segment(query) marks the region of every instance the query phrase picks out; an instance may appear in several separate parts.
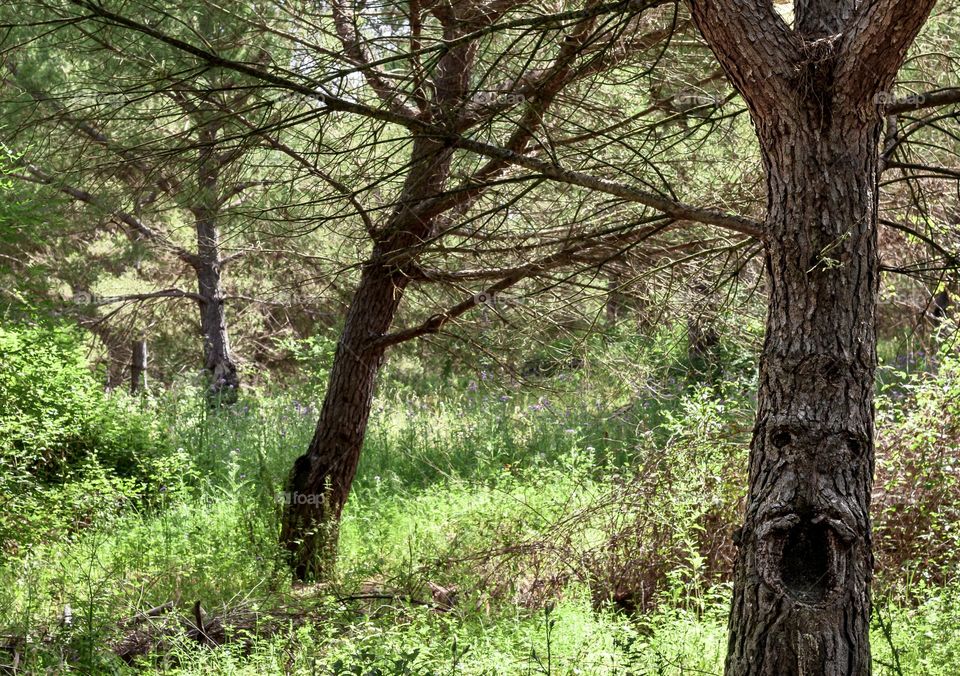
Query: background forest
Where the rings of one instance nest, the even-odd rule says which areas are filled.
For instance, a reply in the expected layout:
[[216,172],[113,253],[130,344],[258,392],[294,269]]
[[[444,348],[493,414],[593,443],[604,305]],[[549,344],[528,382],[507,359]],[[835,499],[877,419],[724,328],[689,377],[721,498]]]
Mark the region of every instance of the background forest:
[[[613,2],[403,1],[39,0],[0,4],[0,673],[721,674],[726,652],[735,541],[744,506],[769,292],[761,231],[767,200],[765,167],[747,109],[681,3],[644,0]],[[960,671],[960,358],[955,308],[960,231],[960,2],[938,1],[882,106],[887,120],[881,149],[876,463],[872,510],[875,569],[871,628],[874,674],[956,674]],[[319,539],[309,560],[288,545],[301,526],[296,468],[325,442],[354,448],[355,475],[331,479],[335,533]],[[810,269],[844,265],[827,245]],[[349,405],[331,409],[333,387]],[[791,25],[793,2],[776,8]]]

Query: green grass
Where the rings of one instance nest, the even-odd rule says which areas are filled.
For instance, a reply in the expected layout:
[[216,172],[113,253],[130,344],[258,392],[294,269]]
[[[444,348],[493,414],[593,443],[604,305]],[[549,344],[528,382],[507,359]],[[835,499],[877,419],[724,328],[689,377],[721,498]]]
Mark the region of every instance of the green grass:
[[[515,674],[721,674],[728,598],[729,536],[743,490],[751,407],[744,383],[705,387],[683,380],[656,384],[666,396],[646,398],[596,375],[576,374],[547,390],[465,379],[418,390],[390,377],[378,396],[358,476],[342,525],[338,578],[322,586],[292,587],[276,546],[280,494],[289,466],[308,444],[316,417],[316,398],[252,393],[234,407],[213,414],[195,392],[175,390],[143,405],[170,437],[170,450],[149,459],[146,483],[117,485],[101,467],[79,468],[73,481],[32,498],[59,517],[37,522],[31,546],[9,548],[0,568],[0,634],[28,638],[16,648],[22,672],[121,673],[130,668],[113,655],[118,642],[132,633],[122,620],[169,601],[185,617],[198,599],[211,617],[231,619],[230,640],[218,648],[202,647],[181,632],[151,638],[154,650],[140,657],[136,669],[182,673]],[[945,562],[935,582],[902,579],[898,570],[879,570],[883,590],[873,640],[877,674],[960,674],[960,581]],[[437,587],[456,597],[452,605],[435,596]],[[918,421],[907,416],[897,424],[908,430]],[[62,621],[66,605],[72,610],[71,624]],[[932,385],[919,400],[930,406]],[[940,432],[933,444],[951,443]]]

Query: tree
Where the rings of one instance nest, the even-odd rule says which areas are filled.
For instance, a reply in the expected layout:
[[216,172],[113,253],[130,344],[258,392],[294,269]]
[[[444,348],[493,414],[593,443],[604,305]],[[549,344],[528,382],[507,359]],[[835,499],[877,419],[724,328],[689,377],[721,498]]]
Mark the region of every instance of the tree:
[[[296,96],[308,115],[356,121],[354,144],[407,155],[399,167],[380,156],[358,168],[351,160],[334,167],[338,180],[318,158],[353,156],[354,147],[331,148],[325,139],[312,159],[305,144],[287,145],[276,132],[297,125],[297,114],[249,132],[325,179],[354,209],[368,239],[313,443],[293,468],[289,490],[300,494],[287,511],[283,536],[297,577],[323,576],[359,456],[379,367],[391,345],[439,332],[492,295],[552,271],[594,269],[666,229],[705,223],[763,241],[770,307],[751,460],[751,484],[737,570],[732,616],[729,673],[865,673],[869,669],[870,489],[873,455],[872,387],[876,358],[875,314],[881,266],[878,256],[878,176],[897,165],[890,152],[902,143],[890,137],[880,158],[884,114],[913,111],[912,103],[883,106],[907,50],[934,3],[926,0],[909,8],[892,0],[796,3],[795,29],[760,1],[689,2],[694,20],[749,107],[766,171],[769,212],[763,229],[750,219],[686,205],[674,194],[675,181],[652,182],[636,137],[661,134],[663,123],[618,132],[590,127],[584,119],[597,93],[574,86],[648,46],[666,45],[683,18],[672,16],[658,39],[646,40],[641,15],[662,3],[587,5],[549,17],[513,16],[502,3],[400,4],[369,22],[342,2],[313,8],[316,42],[306,42],[297,28],[288,28],[296,57],[278,66],[238,61],[88,0],[73,0],[99,22],[135,31],[250,79],[250,84]],[[649,108],[632,112],[628,120],[666,111],[688,135],[690,122],[712,119],[699,108],[722,109],[726,97],[660,93],[657,88]],[[401,329],[393,328],[412,289],[435,281],[454,289],[462,300]],[[517,226],[511,211],[526,198],[535,222],[541,205],[526,195],[532,185],[541,200],[575,187],[586,197],[569,200],[562,227]],[[507,226],[486,229],[476,224],[493,213]],[[957,103],[956,89],[931,98],[931,103]],[[605,25],[598,18],[625,11],[623,22]],[[642,208],[614,210],[612,222],[596,215],[628,203]],[[350,170],[371,184],[345,185]],[[708,72],[698,85],[716,81]]]
[[767,329],[761,360],[757,418],[751,448],[748,497],[744,524],[740,532],[726,671],[728,675],[870,674],[869,632],[872,566],[870,503],[874,454],[874,380],[877,361],[875,319],[880,273],[878,253],[878,182],[885,99],[911,45],[936,1],[877,0],[873,2],[807,0],[795,3],[794,27],[788,26],[770,3],[757,0],[690,0],[693,19],[749,107],[767,174],[768,210],[763,237],[769,297]]
[[[304,72],[259,67],[192,44],[96,3],[74,2],[99,20],[151,37],[252,79],[248,87],[273,86],[305,98],[302,109],[265,127],[252,126],[251,133],[322,178],[355,206],[371,249],[359,262],[360,276],[347,309],[315,435],[309,449],[294,464],[287,492],[292,496],[280,535],[298,579],[328,576],[337,544],[337,525],[356,472],[379,370],[389,347],[438,332],[474,308],[523,281],[560,269],[594,268],[666,230],[704,222],[750,238],[758,232],[754,221],[713,209],[692,207],[675,199],[669,186],[658,192],[580,172],[539,157],[549,137],[583,133],[582,110],[590,108],[591,79],[638,58],[668,42],[679,22],[671,13],[646,16],[665,2],[592,4],[551,15],[504,19],[512,8],[508,3],[480,2],[409,6],[410,16],[391,26],[392,14],[371,21],[373,38],[361,36],[359,15],[341,4],[301,7],[296,17],[314,27],[333,24],[332,37],[342,47],[339,53],[311,42],[318,61],[293,64]],[[352,167],[350,146],[387,149],[386,157],[408,152],[400,167],[375,155],[370,187],[350,187],[308,155],[324,156],[314,149],[288,146],[275,133],[300,118],[334,113],[359,117],[362,124],[334,150],[343,167]],[[391,330],[409,287],[440,282],[456,289],[462,300],[404,329]],[[531,218],[514,225],[508,213],[545,181],[580,188],[551,195],[579,217],[557,228]],[[584,202],[594,192],[611,200],[594,208],[601,218],[591,218]],[[590,153],[558,140],[579,161],[590,160]],[[375,212],[357,197],[365,192],[379,202]],[[506,258],[504,252],[518,253],[512,265],[495,265]],[[395,55],[376,58],[372,46],[384,41],[382,53]],[[463,299],[467,285],[483,285]],[[522,29],[518,38],[507,33],[510,27]],[[483,138],[505,137],[499,145]],[[571,89],[582,81],[584,93]],[[476,259],[490,264],[473,268]]]
[[[634,245],[664,227],[663,216],[601,236],[568,232],[559,238],[560,247],[539,242],[540,257],[511,268],[428,270],[423,263],[427,247],[446,239],[464,238],[479,259],[488,233],[466,238],[461,223],[499,181],[517,180],[507,172],[533,148],[556,101],[577,82],[624,62],[629,56],[657,46],[672,34],[670,27],[621,39],[621,34],[641,27],[638,18],[659,2],[637,4],[621,21],[600,20],[599,6],[589,2],[562,27],[536,31],[535,50],[528,55],[481,47],[485,31],[507,13],[509,4],[494,2],[462,2],[429,6],[409,5],[411,38],[417,45],[429,37],[425,27],[434,20],[436,36],[450,43],[431,64],[423,64],[415,48],[403,55],[408,72],[400,77],[395,63],[391,75],[403,83],[397,86],[372,66],[371,41],[360,34],[358,16],[339,1],[330,4],[336,35],[353,65],[361,68],[369,89],[385,110],[409,120],[428,120],[431,125],[410,125],[409,155],[399,193],[390,202],[389,217],[369,231],[372,247],[351,300],[337,348],[315,434],[309,448],[294,464],[287,490],[292,499],[286,512],[280,540],[289,551],[295,576],[302,579],[328,576],[335,553],[338,523],[356,473],[379,370],[388,347],[438,331],[464,313],[531,276],[580,262],[598,248],[611,258],[610,248]],[[474,295],[408,329],[390,331],[410,282],[441,281],[483,282],[487,285]],[[707,211],[686,208],[673,201],[635,195],[638,201],[661,211],[670,219],[711,219]],[[496,128],[496,123],[506,124],[505,141],[492,147],[465,141],[467,133]],[[469,150],[483,148],[492,156],[482,165],[457,165],[454,137]],[[562,181],[569,174],[541,161],[527,159],[525,164]],[[750,234],[749,222],[713,213],[714,221]],[[467,177],[450,186],[455,167]],[[538,222],[532,232],[546,230]],[[518,119],[505,118],[515,110]]]
[[[72,46],[85,55],[96,54],[98,59],[79,58],[58,46],[45,51],[32,45],[8,53],[4,73],[7,148],[23,150],[15,177],[53,188],[123,230],[132,243],[145,245],[156,259],[169,254],[186,266],[195,278],[196,291],[172,289],[89,300],[95,305],[177,298],[195,303],[203,345],[202,362],[212,403],[234,400],[241,381],[229,337],[223,277],[226,267],[248,252],[225,252],[220,236],[225,221],[236,218],[237,204],[271,183],[250,158],[252,149],[230,137],[237,132],[237,121],[250,103],[252,92],[236,86],[231,72],[207,68],[181,52],[152,41],[134,43],[141,53],[128,42],[132,34],[104,29],[75,37]],[[263,40],[224,18],[224,14],[210,11],[195,16],[195,30],[210,42],[244,56],[259,48],[252,58],[265,59]],[[109,350],[125,354],[129,340],[115,341],[116,331],[101,325],[103,318],[93,316],[82,321],[100,337]],[[175,231],[183,213],[192,221],[194,243],[179,241]],[[84,86],[91,86],[101,94],[93,103],[83,93]],[[109,384],[116,385],[116,369],[108,368]],[[55,137],[59,143],[38,141]]]

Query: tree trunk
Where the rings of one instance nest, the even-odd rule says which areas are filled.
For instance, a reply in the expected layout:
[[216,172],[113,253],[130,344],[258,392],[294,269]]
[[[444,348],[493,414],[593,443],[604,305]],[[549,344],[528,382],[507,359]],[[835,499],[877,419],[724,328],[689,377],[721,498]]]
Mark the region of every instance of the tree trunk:
[[146,390],[147,384],[147,345],[146,340],[141,339],[133,341],[131,352],[132,356],[130,368],[130,392],[134,395]]
[[803,119],[757,126],[768,175],[768,238],[765,251],[769,302],[766,339],[761,359],[757,419],[751,450],[746,520],[737,538],[739,547],[726,670],[729,676],[860,675],[870,674],[869,622],[872,555],[869,512],[874,457],[873,402],[876,349],[875,312],[879,283],[877,240],[877,174],[881,119],[867,110],[834,111],[827,125],[815,101]]
[[286,494],[286,508],[281,541],[288,551],[296,579],[321,579],[329,573],[333,565],[338,537],[337,526],[355,475],[365,434],[378,373],[384,357],[384,349],[368,349],[369,338],[387,333],[396,313],[406,283],[404,276],[391,274],[389,270],[376,265],[367,265],[348,311],[344,329],[337,346],[325,396],[314,437],[307,452],[295,462]]
[[791,30],[766,0],[688,0],[694,22],[717,56],[728,77],[747,101],[760,145],[768,182],[768,212],[764,238],[769,301],[766,340],[761,358],[757,418],[750,453],[749,486],[744,524],[739,533],[726,667],[727,676],[865,676],[871,672],[869,637],[870,595],[873,561],[869,514],[874,457],[873,402],[876,355],[875,315],[879,286],[877,230],[879,152],[885,111],[882,106],[909,49],[936,0],[805,0],[794,3],[795,25]]
[[111,391],[121,386],[125,379],[130,359],[128,355],[128,344],[121,336],[116,334],[106,323],[94,319],[90,321],[81,320],[80,325],[86,328],[100,340],[106,350],[105,362],[106,376],[106,390]]
[[338,539],[337,525],[355,476],[365,434],[378,373],[385,349],[371,346],[371,340],[386,334],[392,324],[409,279],[401,268],[416,255],[408,252],[432,233],[434,222],[432,215],[417,210],[421,203],[441,191],[449,170],[452,152],[432,139],[418,138],[414,143],[411,166],[398,207],[379,235],[350,305],[335,355],[315,434],[307,452],[294,463],[286,495],[286,506],[280,541],[289,553],[290,564],[297,579],[322,579],[332,570]]
[[221,276],[222,268],[218,222],[220,208],[219,179],[220,167],[216,152],[217,130],[212,126],[206,126],[199,132],[199,144],[197,197],[191,210],[194,215],[198,249],[194,266],[197,276],[200,305],[201,333],[203,338],[204,370],[208,379],[208,397],[213,405],[232,402],[236,400],[240,383],[238,371],[231,352],[227,328],[227,322]]
[[203,338],[204,371],[208,379],[208,396],[212,402],[231,403],[235,401],[240,383],[238,372],[230,348],[224,299],[221,281],[221,272],[219,258],[212,256],[206,257],[202,254],[196,269],[199,296],[203,299],[200,305],[201,333]]
[[[289,562],[296,579],[322,579],[332,571],[337,548],[339,519],[355,477],[370,411],[377,376],[385,351],[370,342],[389,332],[409,279],[403,268],[417,258],[416,247],[433,235],[442,208],[428,202],[442,192],[449,175],[454,150],[434,137],[416,136],[413,141],[408,172],[394,210],[383,226],[370,233],[375,243],[348,311],[335,355],[316,431],[307,453],[296,460],[288,483],[287,500],[280,540],[289,555]],[[428,114],[439,121],[454,124],[468,88],[476,44],[468,41],[446,51],[438,61],[434,77],[435,94]],[[439,16],[447,39],[455,38],[461,28],[446,8],[441,8]]]
[[693,290],[696,296],[690,303],[687,321],[687,332],[688,342],[687,353],[689,364],[698,375],[706,378],[712,382],[717,374],[718,358],[717,352],[720,344],[720,336],[715,325],[716,319],[716,303],[711,301],[714,291],[703,284],[697,283]]
[[608,277],[606,301],[605,308],[607,325],[614,329],[623,315],[625,307],[624,294],[621,289],[622,281],[620,276],[615,272],[610,272]]

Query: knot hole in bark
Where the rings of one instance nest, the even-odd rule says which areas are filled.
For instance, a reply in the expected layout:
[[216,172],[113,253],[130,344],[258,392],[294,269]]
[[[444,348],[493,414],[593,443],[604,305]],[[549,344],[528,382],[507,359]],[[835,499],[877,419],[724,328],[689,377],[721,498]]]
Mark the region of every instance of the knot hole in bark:
[[824,601],[837,585],[837,549],[834,535],[826,522],[814,523],[808,519],[790,528],[783,536],[783,544],[779,568],[780,578],[787,593],[794,599],[804,603],[813,604]]
[[772,444],[778,449],[782,449],[788,445],[789,445],[792,440],[791,432],[781,429],[774,432],[771,438]]
[[847,448],[850,454],[854,459],[859,458],[862,454],[865,446],[861,439],[852,434],[847,436],[846,443]]
[[821,367],[821,374],[825,381],[830,384],[836,384],[842,382],[844,374],[850,370],[845,363],[839,359],[828,358],[823,363]]

